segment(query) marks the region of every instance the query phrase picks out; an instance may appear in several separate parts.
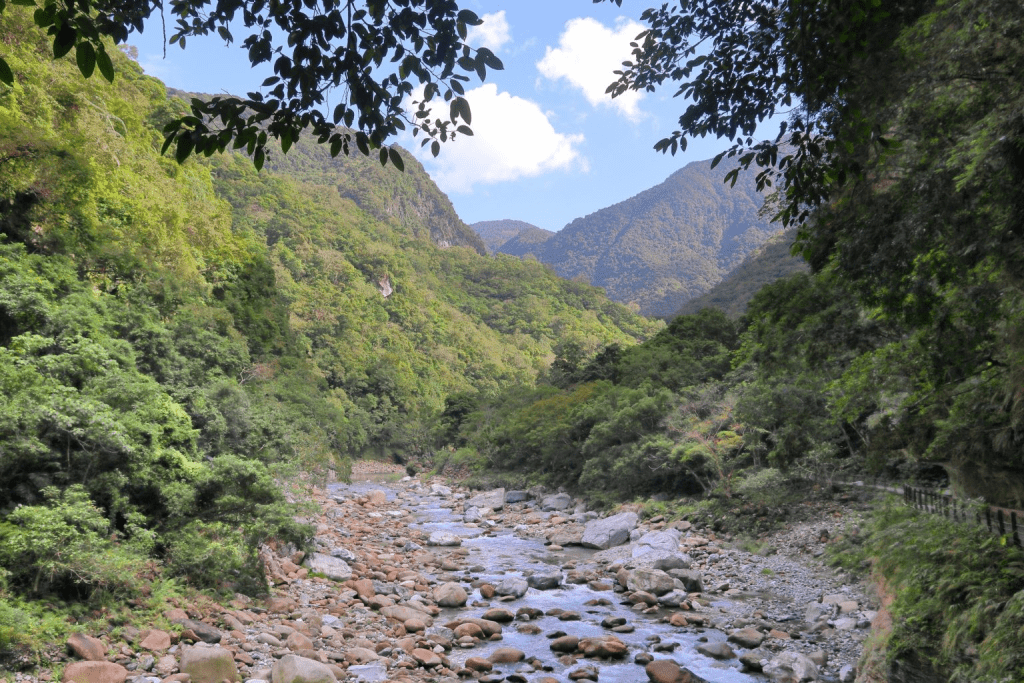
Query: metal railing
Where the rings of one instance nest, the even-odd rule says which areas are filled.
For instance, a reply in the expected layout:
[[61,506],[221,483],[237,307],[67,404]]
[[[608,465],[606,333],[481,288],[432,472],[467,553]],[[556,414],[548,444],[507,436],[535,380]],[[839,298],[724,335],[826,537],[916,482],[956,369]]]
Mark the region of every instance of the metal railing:
[[966,504],[951,495],[905,485],[903,489],[903,497],[907,504],[921,510],[936,514],[941,514],[956,521],[973,522],[987,528],[989,532],[1006,538],[1007,542],[1019,547],[1024,547],[1024,511],[1015,510],[988,505]]

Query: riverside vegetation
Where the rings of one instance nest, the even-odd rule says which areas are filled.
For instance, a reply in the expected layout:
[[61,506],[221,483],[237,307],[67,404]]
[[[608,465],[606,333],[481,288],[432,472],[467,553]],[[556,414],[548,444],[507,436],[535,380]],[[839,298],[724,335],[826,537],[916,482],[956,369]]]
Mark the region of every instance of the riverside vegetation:
[[[825,493],[836,479],[873,473],[919,477],[940,466],[959,494],[1019,508],[1024,500],[1021,449],[1023,127],[1019,76],[1024,70],[1019,3],[972,0],[960,4],[911,2],[892,15],[868,2],[850,23],[814,25],[849,51],[823,65],[813,91],[794,93],[805,103],[780,202],[782,218],[794,222],[816,207],[796,238],[812,269],[761,288],[739,321],[709,309],[662,324],[640,318],[587,285],[560,280],[540,264],[484,254],[483,246],[411,159],[404,175],[384,175],[377,163],[355,156],[334,160],[302,139],[258,173],[243,154],[175,161],[160,155],[163,124],[187,113],[187,105],[110,47],[119,74],[112,84],[80,77],[81,64],[51,58],[51,41],[20,6],[1,10],[0,35],[14,79],[0,90],[0,645],[6,667],[38,663],[69,630],[99,620],[116,628],[136,615],[154,617],[187,590],[257,593],[266,589],[258,550],[268,540],[308,544],[313,530],[298,522],[282,484],[365,455],[414,461],[441,469],[451,460],[481,480],[568,487],[600,506],[641,498],[657,514],[691,518],[721,533],[763,533],[798,507],[796,481],[812,481]],[[1023,680],[1020,558],[998,541],[885,509],[838,561],[869,561],[895,597],[887,670],[918,661],[940,680]],[[823,53],[802,29],[780,39],[800,59]],[[648,19],[669,32],[674,22],[654,13]],[[828,133],[829,149],[817,148],[817,125]],[[764,28],[784,32],[808,17]]]

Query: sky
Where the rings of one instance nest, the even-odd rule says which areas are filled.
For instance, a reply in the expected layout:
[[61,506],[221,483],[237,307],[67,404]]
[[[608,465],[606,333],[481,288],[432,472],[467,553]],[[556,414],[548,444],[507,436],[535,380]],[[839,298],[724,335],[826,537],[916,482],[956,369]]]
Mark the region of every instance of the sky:
[[[709,159],[728,146],[727,141],[708,138],[689,141],[688,151],[674,156],[653,151],[653,144],[673,131],[685,105],[668,85],[662,93],[629,93],[614,99],[603,92],[615,78],[613,73],[630,54],[629,42],[643,29],[638,17],[651,0],[625,0],[621,8],[609,1],[594,4],[591,0],[463,0],[459,6],[475,11],[485,22],[473,28],[467,40],[472,46],[487,46],[504,62],[504,71],[488,71],[486,81],[473,80],[466,92],[473,112],[473,134],[445,144],[436,159],[410,135],[395,141],[414,153],[466,222],[515,218],[555,232],[573,220],[633,196],[659,183],[689,162]],[[242,94],[258,88],[262,80],[273,73],[268,65],[252,70],[240,41],[228,47],[219,38],[190,39],[183,51],[176,44],[163,49],[163,37],[158,19],[142,35],[132,34],[127,42],[139,48],[139,61],[147,73],[163,80],[169,86],[193,92]],[[777,128],[757,131],[762,136],[774,135]]]

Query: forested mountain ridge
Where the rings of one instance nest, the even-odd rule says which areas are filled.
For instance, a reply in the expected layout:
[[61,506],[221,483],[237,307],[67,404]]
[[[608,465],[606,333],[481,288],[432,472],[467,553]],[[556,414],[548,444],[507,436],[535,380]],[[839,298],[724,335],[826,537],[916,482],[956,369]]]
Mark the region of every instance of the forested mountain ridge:
[[509,219],[483,221],[474,223],[470,226],[484,242],[489,253],[493,253],[508,242],[525,231],[532,230],[540,231],[549,235],[555,234],[524,221]]
[[722,175],[734,167],[728,161],[711,170],[709,160],[689,163],[660,184],[622,202],[577,219],[547,238],[527,230],[498,248],[499,253],[531,254],[566,278],[579,279],[604,288],[611,299],[634,306],[645,315],[670,316],[686,301],[710,289],[777,230],[758,215],[764,199],[757,190],[753,172],[740,172],[734,186],[722,182]]
[[285,157],[274,153],[260,173],[246,156],[228,153],[177,161],[161,154],[163,124],[187,107],[131,60],[111,48],[118,74],[114,82],[82,78],[74,56],[53,60],[50,40],[22,7],[6,7],[0,23],[13,86],[0,85],[0,472],[0,609],[10,588],[20,595],[136,595],[154,565],[203,587],[231,580],[238,588],[260,590],[256,547],[268,537],[299,541],[305,536],[279,485],[297,471],[317,472],[363,454],[415,458],[435,448],[434,421],[451,393],[484,393],[537,380],[566,338],[592,348],[611,343],[633,344],[662,327],[610,301],[595,287],[562,280],[545,267],[506,256],[484,257],[481,243],[407,152],[405,174],[360,155],[326,162],[322,150],[300,140]]
[[760,247],[751,252],[741,264],[725,276],[723,280],[704,293],[686,302],[674,315],[694,314],[707,307],[720,309],[733,319],[743,315],[750,300],[764,286],[798,272],[806,272],[809,266],[802,258],[791,254],[792,245],[796,235],[796,230],[788,230],[774,235]]

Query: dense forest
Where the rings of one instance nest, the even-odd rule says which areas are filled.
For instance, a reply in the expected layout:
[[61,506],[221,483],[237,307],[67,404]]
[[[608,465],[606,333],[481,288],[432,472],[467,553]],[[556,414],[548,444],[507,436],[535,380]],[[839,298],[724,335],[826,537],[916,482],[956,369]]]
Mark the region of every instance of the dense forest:
[[[0,89],[0,482],[0,596],[77,598],[138,595],[154,562],[197,586],[212,586],[233,575],[237,590],[260,590],[255,550],[269,536],[300,542],[308,532],[295,523],[280,483],[302,472],[321,477],[356,457],[388,457],[412,462],[435,448],[434,421],[451,393],[489,393],[534,382],[567,339],[591,349],[651,337],[663,324],[642,319],[593,287],[560,279],[544,266],[507,256],[485,257],[482,244],[411,157],[403,174],[361,155],[333,158],[305,139],[257,172],[249,158],[231,153],[179,162],[160,154],[163,124],[188,106],[118,52],[116,80],[83,79],[73,57],[52,61],[49,39],[34,27],[30,13],[9,6],[0,19],[0,32],[16,82]],[[0,651],[32,629],[1,627]],[[33,622],[2,602],[0,623]]]
[[[77,54],[52,60],[52,42],[22,7],[0,7],[0,37],[13,84],[0,90],[0,653],[30,649],[50,631],[56,603],[101,607],[105,601],[139,599],[160,577],[201,587],[257,592],[264,589],[255,549],[269,537],[301,543],[308,537],[281,485],[296,476],[317,476],[356,457],[387,457],[440,469],[453,460],[487,481],[570,487],[598,506],[647,497],[699,496],[715,505],[715,524],[729,525],[723,511],[758,509],[764,525],[781,513],[791,484],[881,473],[904,481],[942,470],[956,494],[1005,506],[1024,506],[1022,439],[1024,154],[1022,14],[1018,3],[975,0],[956,4],[912,2],[892,14],[872,2],[851,21],[782,36],[813,85],[794,89],[804,102],[787,142],[795,150],[777,176],[779,219],[798,226],[794,246],[810,268],[761,287],[738,319],[710,308],[663,323],[643,319],[587,284],[563,280],[538,262],[484,253],[484,246],[408,154],[403,175],[355,153],[333,157],[303,137],[284,155],[260,156],[261,172],[245,154],[163,156],[163,126],[187,114],[188,104],[111,47],[116,80],[84,79]],[[918,589],[896,597],[901,641],[955,680],[1020,680],[1021,588],[1020,567],[1001,565],[947,578],[956,539],[917,543],[926,526],[892,516],[878,553],[928,547],[912,560]],[[654,57],[636,62],[655,72],[674,22],[652,10]],[[924,616],[912,611],[915,597],[933,589],[948,602]],[[768,145],[718,169],[724,174],[780,151]],[[697,65],[735,64],[728,40]],[[765,24],[767,32],[821,19],[803,15]],[[909,564],[882,561],[883,578],[900,577]],[[821,39],[849,47],[822,63]],[[690,132],[703,126],[698,110],[684,120]]]

